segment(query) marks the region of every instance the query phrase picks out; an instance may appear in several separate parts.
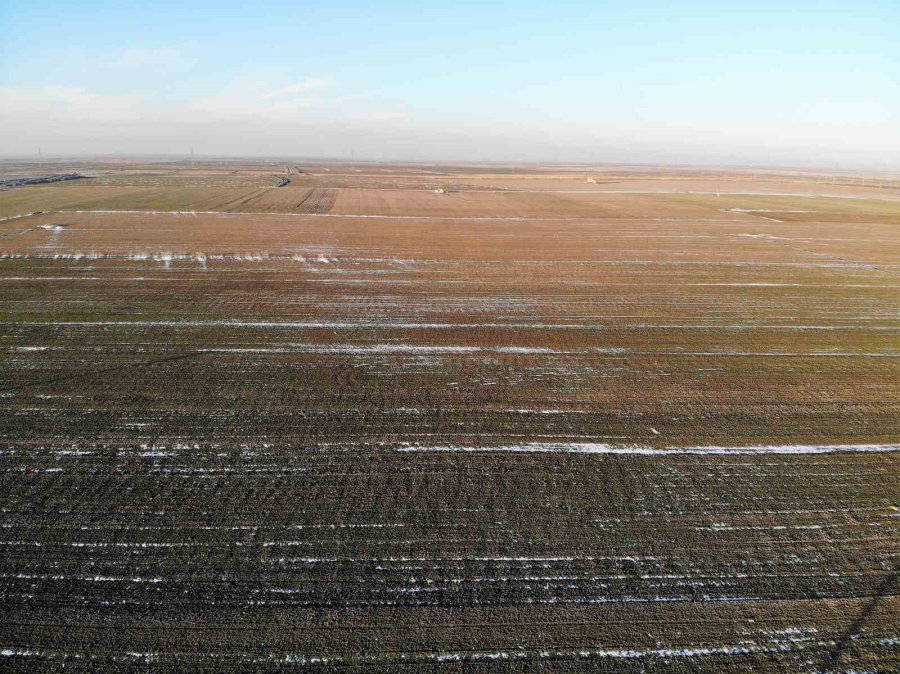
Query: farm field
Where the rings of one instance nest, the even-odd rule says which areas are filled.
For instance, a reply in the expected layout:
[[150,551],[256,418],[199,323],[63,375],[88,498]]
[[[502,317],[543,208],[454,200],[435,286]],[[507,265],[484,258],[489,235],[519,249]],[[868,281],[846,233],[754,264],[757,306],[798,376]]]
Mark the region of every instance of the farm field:
[[311,164],[289,174],[281,164],[223,163],[75,166],[89,179],[0,190],[0,664],[3,671],[113,671],[884,672],[900,670],[900,235],[900,179],[887,177],[592,167],[523,167]]

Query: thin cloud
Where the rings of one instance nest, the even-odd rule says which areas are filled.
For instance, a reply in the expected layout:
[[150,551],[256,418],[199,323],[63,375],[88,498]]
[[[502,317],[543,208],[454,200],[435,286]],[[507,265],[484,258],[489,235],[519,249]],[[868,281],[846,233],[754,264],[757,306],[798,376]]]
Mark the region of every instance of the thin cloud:
[[61,154],[150,153],[184,152],[185,147],[197,147],[207,154],[337,156],[353,148],[357,157],[388,159],[501,160],[544,161],[549,160],[647,162],[789,164],[896,168],[900,139],[894,126],[868,118],[855,127],[826,123],[772,127],[763,120],[744,119],[736,130],[730,125],[683,119],[649,126],[646,120],[600,125],[573,117],[564,124],[551,120],[511,123],[507,118],[408,115],[391,105],[387,110],[365,95],[326,91],[332,84],[324,78],[310,78],[275,88],[232,87],[221,94],[187,101],[162,103],[157,97],[94,93],[82,88],[63,86],[0,89],[0,126],[8,130],[0,151],[5,156],[27,155],[38,145]]
[[30,89],[8,88],[0,88],[0,118],[8,124],[20,124],[26,126],[33,121],[41,119],[59,119],[63,125],[66,120],[79,119],[89,119],[95,121],[115,121],[133,119],[140,116],[147,108],[146,103],[139,97],[124,95],[94,94],[80,88],[54,85]]
[[300,81],[281,87],[267,93],[262,96],[263,100],[282,98],[318,91],[331,87],[333,83],[330,79],[321,77],[310,77]]
[[175,71],[185,69],[195,65],[195,59],[189,56],[181,46],[160,46],[158,47],[135,47],[122,50],[113,55],[111,62],[114,66],[125,69],[146,68],[152,68],[156,70]]

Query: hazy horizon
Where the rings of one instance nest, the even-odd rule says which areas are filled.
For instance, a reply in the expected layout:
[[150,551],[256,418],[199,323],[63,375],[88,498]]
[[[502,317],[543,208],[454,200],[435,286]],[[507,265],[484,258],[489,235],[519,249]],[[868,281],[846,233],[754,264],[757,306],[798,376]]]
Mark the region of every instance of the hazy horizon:
[[0,162],[31,165],[36,164],[120,164],[125,165],[146,163],[164,165],[193,163],[197,169],[224,164],[294,164],[348,166],[369,165],[373,166],[446,167],[451,168],[484,167],[564,170],[666,170],[705,173],[724,172],[736,172],[785,174],[798,173],[832,175],[896,177],[900,172],[900,167],[872,168],[848,166],[827,167],[813,163],[794,165],[783,163],[768,164],[696,162],[599,162],[506,160],[477,160],[409,159],[399,158],[387,160],[359,158],[316,156],[241,155],[161,154],[142,153],[124,154],[78,154],[48,155],[43,152],[30,154],[0,155]]
[[0,157],[73,156],[190,156],[265,158],[294,156],[363,161],[708,165],[870,170],[900,169],[900,6],[890,2],[864,2],[851,10],[838,2],[761,3],[724,9],[719,3],[599,2],[457,4],[451,8],[387,1],[374,12],[359,2],[239,5],[204,1],[190,4],[163,2],[138,9],[101,1],[90,4],[0,2]]

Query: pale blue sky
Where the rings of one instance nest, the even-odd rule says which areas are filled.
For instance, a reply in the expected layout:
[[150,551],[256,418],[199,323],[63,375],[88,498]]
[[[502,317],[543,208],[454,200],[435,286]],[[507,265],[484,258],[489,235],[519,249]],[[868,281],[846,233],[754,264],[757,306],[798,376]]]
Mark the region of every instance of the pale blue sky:
[[0,1],[0,154],[29,154],[40,144],[46,153],[185,153],[193,146],[202,154],[326,156],[378,159],[523,160],[809,164],[900,169],[900,4],[898,0],[847,2],[609,1],[581,2],[255,2],[27,2]]

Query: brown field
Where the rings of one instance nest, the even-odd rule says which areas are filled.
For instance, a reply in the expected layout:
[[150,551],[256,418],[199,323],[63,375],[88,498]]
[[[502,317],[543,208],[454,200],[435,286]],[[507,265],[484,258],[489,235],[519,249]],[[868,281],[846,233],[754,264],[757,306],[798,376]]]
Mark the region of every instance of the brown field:
[[0,645],[3,670],[145,671],[838,672],[900,670],[900,520],[900,315],[900,183],[896,178],[678,169],[311,165],[276,189],[285,166],[225,162],[192,168],[175,164],[80,166],[90,179],[0,191],[0,271]]

